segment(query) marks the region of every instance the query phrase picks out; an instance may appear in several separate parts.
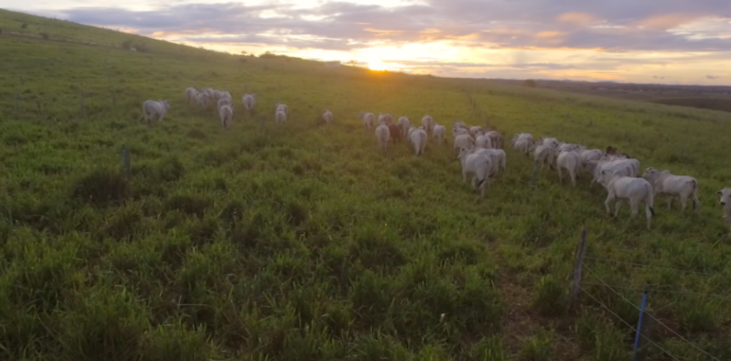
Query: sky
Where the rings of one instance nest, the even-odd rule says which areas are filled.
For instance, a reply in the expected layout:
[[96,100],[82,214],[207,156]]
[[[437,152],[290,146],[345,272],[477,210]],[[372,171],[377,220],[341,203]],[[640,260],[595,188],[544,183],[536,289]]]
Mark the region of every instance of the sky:
[[238,54],[243,51],[259,55],[266,52],[327,61],[355,61],[374,70],[388,70],[453,77],[526,79],[557,79],[675,84],[731,85],[731,0],[348,0],[262,0],[240,1],[201,0],[128,0],[124,2],[104,0],[0,0],[0,7],[114,29],[179,43]]

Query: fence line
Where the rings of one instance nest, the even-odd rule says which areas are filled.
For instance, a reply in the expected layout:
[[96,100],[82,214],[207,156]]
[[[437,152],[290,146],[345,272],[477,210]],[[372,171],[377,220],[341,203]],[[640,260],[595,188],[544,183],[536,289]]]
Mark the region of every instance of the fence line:
[[[579,286],[579,288],[583,293],[587,295],[595,301],[605,310],[614,316],[633,331],[633,332],[637,333],[637,329],[625,321],[618,315],[610,309],[599,300],[584,289]],[[652,340],[647,336],[643,334],[640,334],[646,341],[659,349],[676,361],[681,361],[671,353],[662,347]]]
[[[703,296],[709,296],[713,294],[713,292],[709,293],[705,293],[689,291],[682,291],[668,290],[658,289],[652,288],[653,284],[649,284],[650,288],[653,293],[674,294],[685,294]],[[641,293],[644,291],[641,289],[631,287],[611,285],[610,287],[617,289],[621,289],[633,291]],[[582,282],[582,284],[589,285],[601,286],[605,286],[605,284],[588,282]]]
[[640,263],[624,261],[614,260],[613,259],[601,258],[586,256],[585,259],[611,263],[627,264],[640,267],[646,267],[662,269],[674,270],[680,272],[694,274],[710,276],[715,276],[716,274],[709,273],[696,271],[685,270],[671,267]]
[[[693,343],[688,340],[659,320],[650,313],[646,312],[647,315],[659,325],[666,329],[686,343],[692,346],[692,347],[716,361],[720,361],[719,359],[713,356]],[[601,282],[602,282],[604,286],[608,288],[623,300],[634,307],[634,308],[642,312],[641,308],[636,305],[630,301],[608,284],[600,277],[589,267],[584,264],[583,265],[584,268]]]

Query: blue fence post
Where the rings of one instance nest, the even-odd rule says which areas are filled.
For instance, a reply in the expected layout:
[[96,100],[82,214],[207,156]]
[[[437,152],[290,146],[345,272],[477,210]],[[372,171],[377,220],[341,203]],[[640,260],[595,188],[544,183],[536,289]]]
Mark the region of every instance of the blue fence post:
[[637,361],[638,350],[641,338],[641,331],[644,313],[645,313],[645,309],[647,297],[647,284],[645,286],[643,294],[638,323],[637,329],[634,346],[632,361]]
[[125,174],[128,178],[130,176],[131,170],[131,162],[129,153],[126,148],[126,146],[123,146],[122,150],[123,162]]

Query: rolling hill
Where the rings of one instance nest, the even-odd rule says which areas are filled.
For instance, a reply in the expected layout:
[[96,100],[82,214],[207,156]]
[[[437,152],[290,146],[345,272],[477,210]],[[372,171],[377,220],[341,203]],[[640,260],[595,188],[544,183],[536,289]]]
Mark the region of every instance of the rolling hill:
[[[0,197],[0,360],[21,360],[627,360],[631,354],[644,286],[649,287],[641,350],[644,360],[723,360],[731,358],[731,294],[730,237],[714,192],[731,183],[731,171],[726,164],[728,116],[724,113],[506,85],[491,81],[417,76],[347,67],[328,68],[319,62],[290,58],[229,55],[67,22],[0,10]],[[652,231],[645,230],[643,217],[630,219],[626,203],[615,220],[604,214],[606,191],[582,174],[575,189],[549,170],[533,171],[532,160],[510,148],[509,140],[520,131],[603,149],[611,145],[651,166],[698,178],[702,205],[697,212],[668,209],[664,198],[657,196]],[[363,128],[359,111],[407,115],[416,123],[426,113],[450,130],[454,119],[498,130],[506,138],[507,171],[496,176],[483,199],[461,180],[461,168],[452,145],[429,143],[425,155],[417,157],[406,143],[394,144],[386,156],[378,152],[374,133]],[[234,95],[234,125],[224,130],[215,113],[185,102],[185,87],[226,89]],[[588,234],[579,299],[569,302],[577,246],[583,229]],[[142,124],[142,103],[148,99],[168,99],[172,106],[164,121]],[[284,127],[273,124],[275,102],[287,103],[291,112]],[[240,98],[249,91],[259,94],[256,113],[245,115]],[[323,125],[318,118],[327,107],[334,113],[334,124]],[[129,153],[130,169],[124,168],[122,149]]]

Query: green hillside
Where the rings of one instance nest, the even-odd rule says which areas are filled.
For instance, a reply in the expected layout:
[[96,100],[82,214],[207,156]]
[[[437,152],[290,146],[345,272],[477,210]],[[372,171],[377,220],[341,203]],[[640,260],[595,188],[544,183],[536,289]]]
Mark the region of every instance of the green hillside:
[[[346,67],[326,68],[322,63],[289,58],[227,55],[107,30],[0,10],[0,291],[0,360],[630,360],[644,285],[650,285],[641,350],[645,360],[726,360],[731,358],[731,238],[714,192],[731,184],[731,170],[726,162],[729,115],[711,110],[688,109],[494,84],[486,81],[405,75]],[[656,197],[652,231],[645,230],[644,212],[630,221],[627,203],[615,220],[604,214],[606,191],[582,173],[576,190],[548,169],[534,176],[532,161],[510,148],[509,140],[520,131],[603,149],[611,145],[653,167],[696,177],[700,185],[701,210],[681,214],[677,200],[669,211],[663,197]],[[450,131],[454,119],[499,130],[506,139],[507,171],[496,176],[483,199],[463,181],[453,146],[429,143],[425,155],[417,157],[406,143],[394,144],[387,156],[378,152],[373,131],[367,131],[357,116],[360,111],[410,116],[414,123],[427,113]],[[235,99],[234,125],[224,130],[216,114],[186,103],[185,87],[228,89]],[[579,302],[570,308],[569,295],[579,235],[587,228],[588,243]],[[172,106],[163,123],[142,124],[142,103],[148,99],[168,99]],[[257,113],[244,115],[240,97],[246,92],[258,93]],[[291,112],[284,127],[273,123],[275,102],[286,102]],[[335,122],[325,127],[318,118],[329,107]],[[122,147],[130,152],[131,172],[124,174]],[[134,53],[122,45],[139,47]]]

